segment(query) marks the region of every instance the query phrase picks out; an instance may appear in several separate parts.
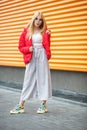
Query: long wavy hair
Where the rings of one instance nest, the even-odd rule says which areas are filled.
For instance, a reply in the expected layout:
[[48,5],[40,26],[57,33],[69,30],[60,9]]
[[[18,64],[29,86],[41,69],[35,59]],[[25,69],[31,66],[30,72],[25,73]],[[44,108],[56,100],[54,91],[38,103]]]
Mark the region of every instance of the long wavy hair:
[[29,40],[32,36],[34,32],[34,22],[38,15],[41,15],[42,19],[42,23],[40,27],[39,26],[41,34],[43,35],[43,34],[47,27],[45,19],[42,13],[43,12],[36,12],[33,16],[31,20],[28,24],[27,27],[28,29],[27,34],[27,38],[29,38]]

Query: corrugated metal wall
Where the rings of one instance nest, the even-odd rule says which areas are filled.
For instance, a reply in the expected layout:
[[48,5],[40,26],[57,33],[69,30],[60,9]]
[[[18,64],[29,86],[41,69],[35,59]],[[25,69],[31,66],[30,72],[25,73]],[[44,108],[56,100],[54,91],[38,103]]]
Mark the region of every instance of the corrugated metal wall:
[[18,41],[20,34],[23,29],[27,24],[35,11],[40,10],[43,12],[47,22],[48,26],[52,33],[51,39],[51,43],[52,57],[50,61],[50,68],[52,69],[76,71],[82,71],[87,72],[87,0],[1,0],[0,3],[0,65],[7,66],[20,66],[18,67],[24,66],[22,56],[18,50]]

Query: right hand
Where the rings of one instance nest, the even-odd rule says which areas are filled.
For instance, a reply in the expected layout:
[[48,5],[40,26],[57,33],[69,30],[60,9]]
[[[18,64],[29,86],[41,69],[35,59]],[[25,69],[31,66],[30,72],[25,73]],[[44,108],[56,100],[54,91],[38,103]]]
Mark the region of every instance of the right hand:
[[29,48],[29,52],[33,52],[33,46],[32,46],[30,47]]

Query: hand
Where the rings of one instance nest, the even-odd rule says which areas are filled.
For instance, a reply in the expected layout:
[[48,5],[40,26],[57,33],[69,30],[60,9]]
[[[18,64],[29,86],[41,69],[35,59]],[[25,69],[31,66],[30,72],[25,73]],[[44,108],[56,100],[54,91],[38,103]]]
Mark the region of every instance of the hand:
[[30,47],[29,48],[29,52],[33,52],[33,46],[32,46]]
[[52,32],[50,30],[46,30],[46,33],[50,34]]

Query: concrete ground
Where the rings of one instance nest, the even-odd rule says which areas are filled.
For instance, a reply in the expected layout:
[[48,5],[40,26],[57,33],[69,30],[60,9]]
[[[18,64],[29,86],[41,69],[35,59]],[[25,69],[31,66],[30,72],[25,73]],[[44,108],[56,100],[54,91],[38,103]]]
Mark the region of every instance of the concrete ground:
[[52,99],[48,100],[47,106],[49,110],[49,112],[44,114],[38,114],[36,113],[38,106],[39,108],[40,101],[36,99],[30,100],[30,101],[25,103],[25,113],[23,114],[10,115],[9,111],[19,102],[20,94],[21,91],[19,90],[8,88],[4,86],[0,86],[0,130],[87,130],[87,106],[86,102],[85,104],[73,101],[69,101],[69,100],[53,97]]

